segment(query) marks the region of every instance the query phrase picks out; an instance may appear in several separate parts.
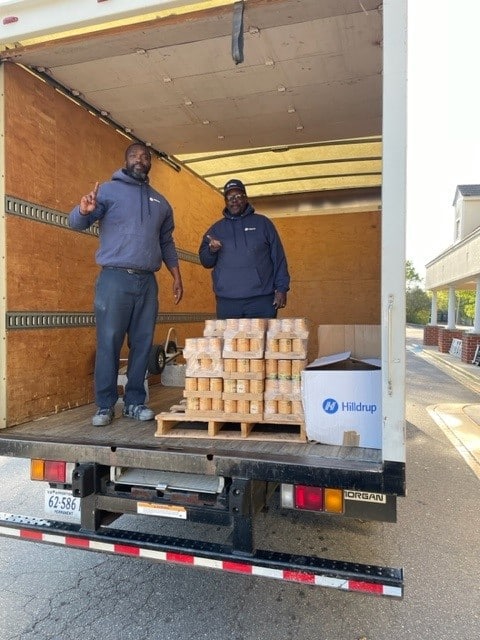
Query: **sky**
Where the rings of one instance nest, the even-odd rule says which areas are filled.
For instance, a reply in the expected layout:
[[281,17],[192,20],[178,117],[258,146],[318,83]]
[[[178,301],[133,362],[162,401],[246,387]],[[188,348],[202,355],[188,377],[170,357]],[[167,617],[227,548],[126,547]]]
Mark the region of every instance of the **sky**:
[[423,280],[425,273],[425,265],[453,243],[454,219],[453,201],[457,184],[480,184],[480,0],[408,0],[408,137],[407,160],[407,221],[406,256]]

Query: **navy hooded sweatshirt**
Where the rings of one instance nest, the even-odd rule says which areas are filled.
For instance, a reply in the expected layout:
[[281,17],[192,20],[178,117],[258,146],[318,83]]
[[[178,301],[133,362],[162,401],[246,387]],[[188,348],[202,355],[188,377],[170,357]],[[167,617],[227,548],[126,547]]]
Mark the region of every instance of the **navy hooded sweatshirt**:
[[[285,292],[289,290],[290,278],[285,253],[279,236],[273,223],[265,216],[256,213],[253,207],[249,204],[242,214],[233,216],[226,207],[223,212],[223,218],[210,227],[203,238],[199,250],[199,258],[204,267],[213,269],[212,276],[214,293],[218,297],[234,299],[245,298],[272,294],[274,291]],[[218,252],[212,253],[209,248],[209,240],[208,235],[222,242],[222,247]]]
[[78,204],[70,213],[69,224],[74,229],[85,230],[98,220],[100,244],[96,254],[96,262],[102,266],[132,268],[153,271],[159,270],[162,261],[169,267],[178,267],[178,257],[173,238],[174,222],[172,209],[168,201],[146,182],[137,180],[122,170],[118,170],[113,175],[111,181],[101,184],[97,194],[97,208],[87,216],[80,215]]

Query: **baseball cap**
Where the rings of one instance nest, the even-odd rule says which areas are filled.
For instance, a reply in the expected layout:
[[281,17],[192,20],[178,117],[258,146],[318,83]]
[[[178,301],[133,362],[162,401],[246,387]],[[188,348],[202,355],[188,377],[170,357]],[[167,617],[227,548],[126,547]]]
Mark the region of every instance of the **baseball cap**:
[[241,191],[245,194],[246,194],[246,190],[244,185],[240,180],[236,179],[230,179],[225,185],[223,189],[224,195],[227,195],[228,192],[233,189],[237,189]]

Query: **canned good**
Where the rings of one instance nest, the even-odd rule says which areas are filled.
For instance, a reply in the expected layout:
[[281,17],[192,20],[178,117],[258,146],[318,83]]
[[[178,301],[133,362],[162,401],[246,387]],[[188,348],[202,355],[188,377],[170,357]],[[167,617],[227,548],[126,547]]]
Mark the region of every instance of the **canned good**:
[[200,397],[199,402],[199,410],[202,411],[211,411],[212,406],[212,402],[211,398],[205,397]]
[[197,338],[196,341],[196,348],[197,352],[201,352],[202,353],[207,351],[208,349],[209,339],[204,337],[205,338]]
[[212,364],[213,366],[212,359],[210,358],[200,358],[199,361],[200,370],[206,372],[208,372],[212,370]]
[[250,340],[247,338],[237,338],[236,343],[237,343],[236,350],[236,351],[241,352],[246,352],[250,351]]
[[209,391],[210,389],[210,378],[198,378],[198,382],[197,385],[198,391]]
[[283,359],[282,360],[278,360],[278,377],[281,378],[291,378],[292,372],[292,361]]
[[226,359],[224,359],[223,364],[224,371],[230,373],[236,372],[237,368],[237,363],[236,359],[230,358]]
[[263,402],[261,401],[252,401],[254,400],[250,401],[250,413],[253,414],[257,415],[263,413]]
[[302,402],[298,400],[294,400],[293,402],[292,400],[292,413],[300,417],[303,417],[304,413],[303,406]]
[[185,380],[185,389],[189,391],[196,391],[198,388],[197,384],[198,378],[192,377],[186,377]]
[[265,327],[265,319],[261,318],[253,318],[255,319],[251,319],[251,330],[254,331],[264,331]]
[[238,379],[236,382],[236,389],[237,393],[249,393],[250,389],[250,381],[245,379]]
[[225,393],[236,393],[237,391],[237,380],[233,379],[225,379],[224,382],[224,389]]
[[279,379],[278,384],[278,392],[284,394],[291,395],[292,391],[292,381],[289,379],[284,378],[286,379]]
[[187,400],[186,407],[187,411],[198,411],[199,409],[199,398],[197,397],[188,397]]
[[296,377],[294,376],[300,377],[301,373],[301,372],[305,367],[305,362],[306,361],[302,360],[295,359],[291,361],[292,377]]
[[264,389],[264,381],[262,380],[251,380],[249,381],[250,393],[260,394],[258,393],[263,393]]
[[249,350],[253,352],[257,352],[261,350],[262,349],[261,340],[258,338],[251,338],[250,341],[250,345]]
[[292,351],[292,339],[288,338],[282,338],[278,340],[279,346],[278,350],[282,353],[288,353]]
[[265,361],[266,365],[266,377],[269,378],[276,378],[278,374],[278,362],[280,361],[273,359],[268,359]]
[[237,359],[237,372],[240,373],[248,373],[250,369],[250,360],[248,359]]
[[222,345],[222,342],[220,338],[217,337],[213,337],[209,339],[209,345],[208,343],[209,352],[217,354],[220,354]]
[[280,351],[279,350],[279,340],[275,338],[269,338],[267,342],[267,351],[276,352]]
[[292,318],[285,318],[281,319],[281,328],[282,332],[286,332],[289,333],[293,332],[294,328],[294,319]]
[[273,333],[277,333],[282,330],[281,329],[281,322],[283,322],[279,319],[269,319],[268,322],[268,331],[270,331]]
[[277,378],[273,379],[268,379],[268,377],[265,381],[265,392],[268,393],[278,393],[279,391],[279,381]]
[[277,401],[273,400],[266,400],[265,403],[265,414],[276,414],[277,412]]
[[284,414],[286,415],[291,414],[292,403],[288,400],[279,400],[278,403],[278,413],[280,414]]
[[305,318],[295,318],[294,324],[294,328],[296,332],[307,332],[308,330],[306,320]]
[[240,318],[238,321],[238,327],[239,331],[243,331],[247,332],[250,331],[251,327],[251,319],[249,318]]
[[304,342],[303,340],[298,338],[294,338],[292,341],[292,351],[298,353],[304,351]]
[[237,411],[238,413],[247,414],[250,412],[250,401],[246,400],[238,400],[237,403]]
[[223,412],[224,408],[224,403],[222,399],[218,398],[213,398],[212,401],[212,410],[214,411]]
[[264,373],[265,369],[265,360],[261,359],[251,359],[250,362],[250,372],[255,373]]
[[223,389],[223,379],[221,378],[210,378],[210,390],[216,392],[221,392]]
[[226,325],[225,325],[227,330],[238,330],[238,319],[227,319],[226,321]]
[[236,413],[237,411],[237,401],[235,400],[224,400],[224,409],[225,413]]

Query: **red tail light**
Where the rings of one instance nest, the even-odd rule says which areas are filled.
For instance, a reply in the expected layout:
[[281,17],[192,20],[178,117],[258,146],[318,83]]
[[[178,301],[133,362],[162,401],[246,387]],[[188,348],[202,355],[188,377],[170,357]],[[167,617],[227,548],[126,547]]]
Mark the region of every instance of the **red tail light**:
[[66,482],[66,462],[58,461],[51,461],[45,460],[45,475],[44,480],[49,482],[64,483]]
[[322,511],[324,507],[324,495],[323,488],[319,487],[314,487],[299,485],[294,486],[295,494],[295,498],[294,500],[295,508],[299,509],[317,511]]

